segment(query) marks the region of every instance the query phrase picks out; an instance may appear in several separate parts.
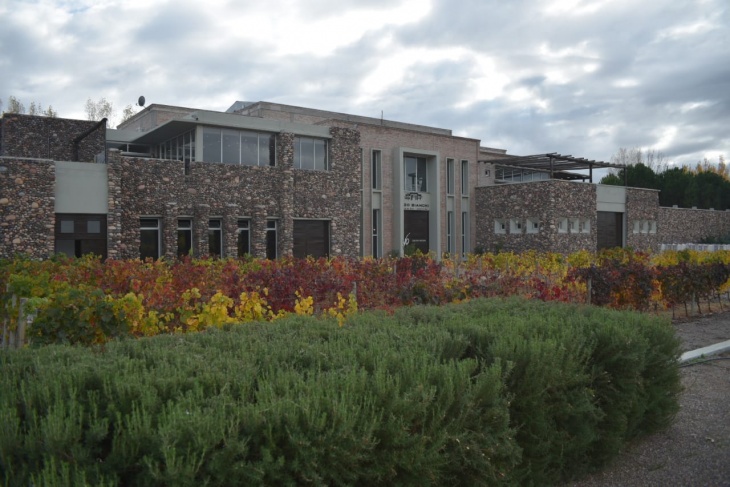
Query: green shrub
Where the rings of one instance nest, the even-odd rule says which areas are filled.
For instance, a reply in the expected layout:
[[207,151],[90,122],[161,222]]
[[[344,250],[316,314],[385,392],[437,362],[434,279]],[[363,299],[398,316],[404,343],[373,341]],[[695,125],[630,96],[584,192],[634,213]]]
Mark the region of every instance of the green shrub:
[[57,345],[0,353],[0,479],[4,485],[300,485],[548,485],[600,466],[628,439],[666,425],[675,412],[678,385],[676,340],[665,322],[631,314],[584,307],[553,305],[516,300],[476,300],[459,306],[402,308],[391,317],[383,313],[363,313],[342,329],[334,321],[295,316],[275,323],[239,325],[192,335],[166,335],[148,339],[113,341],[100,348]]

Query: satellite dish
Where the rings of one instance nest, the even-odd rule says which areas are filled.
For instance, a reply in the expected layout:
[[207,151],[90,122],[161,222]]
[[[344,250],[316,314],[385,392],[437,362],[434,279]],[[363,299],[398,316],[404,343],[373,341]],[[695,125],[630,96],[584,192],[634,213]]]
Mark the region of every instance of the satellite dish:
[[140,96],[138,100],[138,105],[142,107],[145,105],[145,98],[144,96]]

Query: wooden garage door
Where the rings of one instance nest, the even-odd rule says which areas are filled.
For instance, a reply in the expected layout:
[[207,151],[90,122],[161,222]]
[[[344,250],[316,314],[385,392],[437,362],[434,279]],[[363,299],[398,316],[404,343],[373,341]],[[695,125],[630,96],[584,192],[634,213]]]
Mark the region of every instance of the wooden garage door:
[[599,211],[597,214],[597,246],[598,250],[606,248],[623,247],[623,213],[611,212],[603,212]]
[[294,236],[293,255],[297,258],[303,258],[310,256],[317,258],[329,256],[329,221],[317,220],[294,220]]

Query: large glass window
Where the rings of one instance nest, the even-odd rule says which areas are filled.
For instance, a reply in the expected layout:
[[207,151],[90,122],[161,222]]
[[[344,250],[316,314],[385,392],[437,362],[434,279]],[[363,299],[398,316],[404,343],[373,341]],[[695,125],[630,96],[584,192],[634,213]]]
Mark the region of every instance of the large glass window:
[[209,255],[212,257],[223,257],[222,221],[220,219],[210,219],[208,227],[208,237]]
[[246,219],[239,219],[237,233],[238,231],[237,240],[237,244],[238,254],[237,254],[239,258],[243,257],[250,253],[250,220]]
[[221,162],[229,164],[239,164],[253,166],[275,166],[275,134],[262,133],[205,127],[203,131],[203,161],[208,162]]
[[322,139],[317,139],[302,137],[295,137],[294,142],[294,167],[298,169],[317,170],[322,171],[329,170],[327,152],[327,141]]
[[449,158],[446,162],[447,174],[447,194],[454,194],[455,186],[455,163],[454,159]]
[[216,162],[221,162],[221,131],[220,129],[205,127],[203,130],[203,161],[215,163]]
[[277,220],[267,220],[266,241],[266,259],[277,259],[277,246],[278,242],[277,233]]
[[147,258],[158,259],[160,256],[161,245],[160,238],[160,220],[157,218],[140,218],[140,258],[144,260]]
[[177,253],[178,257],[183,257],[187,255],[192,255],[192,243],[193,239],[192,224],[192,219],[178,219],[177,232]]
[[372,189],[377,190],[382,189],[382,177],[381,154],[381,150],[373,150],[371,156],[371,169]]
[[405,191],[412,192],[428,192],[427,169],[427,162],[425,157],[420,157],[406,156],[404,159],[404,173]]
[[221,162],[228,164],[239,164],[241,157],[241,138],[238,131],[230,130],[222,130],[222,158]]

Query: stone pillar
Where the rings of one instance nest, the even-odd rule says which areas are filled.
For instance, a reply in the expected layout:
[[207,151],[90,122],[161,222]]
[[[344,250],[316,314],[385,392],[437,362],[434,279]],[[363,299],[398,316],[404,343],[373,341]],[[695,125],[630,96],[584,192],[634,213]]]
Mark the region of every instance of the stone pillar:
[[193,252],[196,257],[205,256],[209,255],[208,229],[210,214],[210,206],[206,204],[197,204],[194,209],[193,228]]
[[291,256],[293,252],[293,217],[295,209],[294,206],[294,176],[293,172],[294,152],[294,135],[290,133],[280,133],[277,139],[278,164],[282,170],[281,184],[279,190],[279,204],[280,212],[278,226],[278,256]]
[[121,246],[122,240],[122,203],[121,198],[122,194],[121,179],[121,152],[117,149],[110,149],[107,157],[108,199],[107,226],[107,257],[110,259],[120,259],[124,257]]
[[238,211],[239,205],[234,203],[228,203],[224,209],[222,226],[223,236],[224,257],[229,257],[236,258],[238,255],[237,239],[238,235]]
[[267,224],[266,205],[255,205],[250,224],[251,228],[251,253],[254,258],[266,258],[266,234]]

